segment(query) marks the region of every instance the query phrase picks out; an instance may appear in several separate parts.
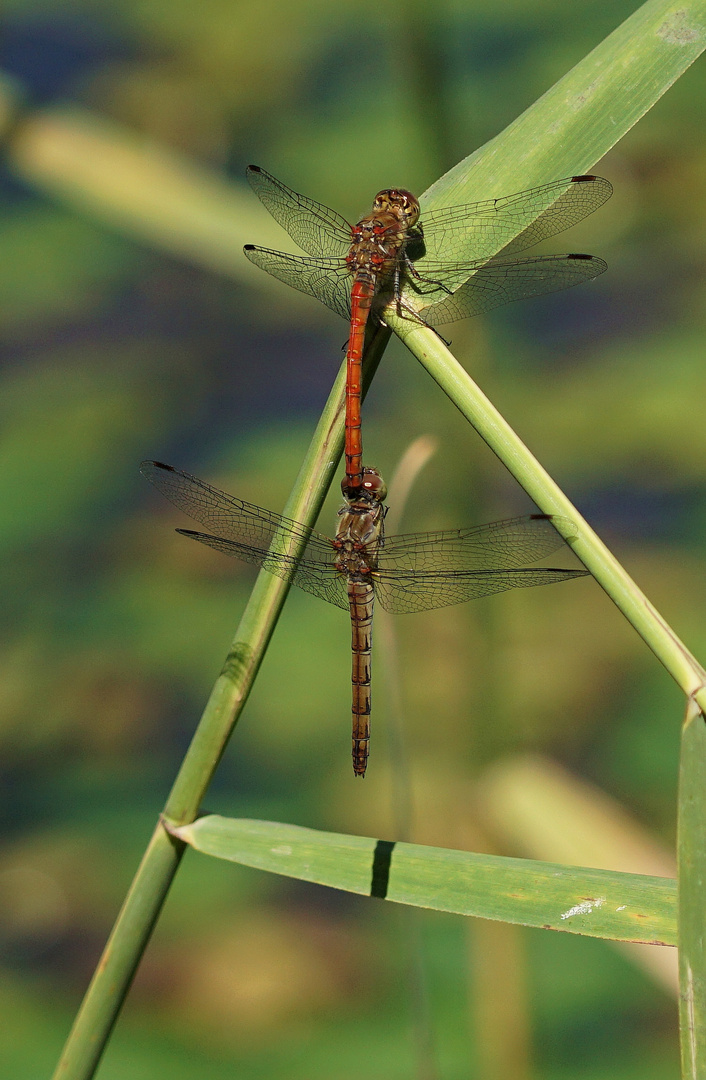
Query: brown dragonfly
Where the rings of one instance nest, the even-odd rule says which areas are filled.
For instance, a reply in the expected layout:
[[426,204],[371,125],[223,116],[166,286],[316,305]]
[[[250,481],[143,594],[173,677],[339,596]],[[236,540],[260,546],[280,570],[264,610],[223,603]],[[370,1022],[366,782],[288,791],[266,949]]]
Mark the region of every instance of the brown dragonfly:
[[574,176],[502,198],[423,212],[416,197],[404,189],[386,189],[377,194],[371,212],[353,226],[333,210],[292,190],[259,167],[248,167],[248,181],[269,212],[308,256],[301,257],[250,245],[243,249],[249,260],[298,291],[308,293],[351,322],[347,356],[344,494],[356,494],[362,486],[362,443],[360,413],[361,369],[365,330],[370,316],[382,322],[384,309],[393,300],[399,313],[433,327],[483,313],[509,302],[565,289],[598,276],[607,268],[604,260],[585,254],[548,255],[516,259],[514,254],[569,228],[596,210],[610,197],[613,188],[606,179],[589,175]]
[[359,495],[348,497],[339,512],[339,524],[334,539],[295,521],[234,497],[189,474],[158,462],[146,461],[140,466],[142,474],[181,510],[207,528],[208,534],[179,528],[177,532],[241,560],[255,564],[318,597],[350,612],[352,627],[353,736],[352,749],[354,774],[365,775],[370,735],[371,636],[374,598],[390,613],[411,613],[449,606],[514,588],[544,585],[587,575],[584,569],[524,568],[561,547],[564,542],[548,516],[536,514],[465,529],[384,536],[386,485],[377,470],[364,468]]

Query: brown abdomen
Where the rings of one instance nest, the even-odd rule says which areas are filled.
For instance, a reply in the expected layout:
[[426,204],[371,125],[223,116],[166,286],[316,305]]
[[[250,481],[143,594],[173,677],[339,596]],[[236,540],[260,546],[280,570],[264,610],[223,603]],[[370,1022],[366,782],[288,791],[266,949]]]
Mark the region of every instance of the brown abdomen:
[[370,733],[371,691],[371,662],[372,628],[374,593],[372,585],[366,582],[349,582],[348,589],[352,628],[352,752],[354,772],[356,776],[364,776],[367,763]]

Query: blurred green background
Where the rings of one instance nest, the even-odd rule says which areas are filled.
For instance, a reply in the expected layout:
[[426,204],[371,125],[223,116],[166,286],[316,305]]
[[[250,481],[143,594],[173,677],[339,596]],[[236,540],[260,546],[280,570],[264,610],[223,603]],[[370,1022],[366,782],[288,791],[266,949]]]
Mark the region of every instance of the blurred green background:
[[[0,508],[2,805],[0,967],[0,1078],[48,1076],[223,658],[252,581],[251,570],[177,536],[172,528],[190,524],[143,482],[136,468],[144,456],[174,463],[254,503],[281,510],[342,355],[346,326],[323,308],[237,266],[242,239],[280,246],[243,182],[244,165],[253,162],[355,221],[379,188],[395,184],[418,192],[512,120],[635,8],[631,1],[508,0],[469,4],[417,0],[401,9],[367,2],[125,0],[119,5],[87,0],[5,0],[0,15],[0,71],[11,78],[24,110],[7,130],[0,182]],[[706,70],[698,63],[596,169],[616,186],[612,203],[548,249],[589,251],[609,260],[609,272],[587,287],[501,310],[447,331],[460,358],[698,657],[706,656],[703,529],[706,521],[706,438],[699,411],[705,387],[706,149],[701,135]],[[187,855],[99,1076],[271,1080],[491,1076],[479,1063],[479,1003],[490,1000],[481,927],[468,920],[424,912],[412,927],[402,909]],[[595,584],[585,580],[397,620],[416,841],[519,855],[484,813],[476,782],[519,751],[539,751],[619,800],[667,850],[673,847],[680,693]],[[294,593],[207,801],[208,810],[394,839],[394,782],[382,655],[376,658],[371,764],[364,784],[353,780],[350,762],[349,623],[342,611]],[[69,104],[219,174],[263,229],[232,240],[234,272],[222,274],[138,240],[89,200],[66,202],[34,184],[16,141],[45,108]],[[525,966],[522,1002],[533,1049],[521,1075],[549,1080],[664,1080],[679,1076],[675,999],[625,956],[601,942],[531,931],[513,943]],[[417,485],[404,529],[460,526],[532,510],[523,493],[398,343],[391,344],[365,406],[366,461],[389,475],[411,439],[430,432],[441,446]],[[420,1067],[413,1037],[424,1026],[413,976],[421,953],[432,1034]],[[64,141],[79,173],[101,166]],[[332,530],[337,499],[331,498],[320,527]]]

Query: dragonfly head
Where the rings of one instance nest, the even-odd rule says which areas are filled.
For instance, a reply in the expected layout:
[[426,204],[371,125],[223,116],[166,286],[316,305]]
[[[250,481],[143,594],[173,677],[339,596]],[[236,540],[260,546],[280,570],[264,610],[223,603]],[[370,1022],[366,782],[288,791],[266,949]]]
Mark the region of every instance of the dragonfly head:
[[362,471],[363,478],[361,488],[353,490],[347,487],[346,478],[342,481],[341,486],[344,497],[349,501],[363,501],[371,503],[382,503],[387,495],[387,488],[384,480],[376,469],[364,467]]
[[419,203],[415,196],[405,189],[385,189],[376,195],[373,205],[373,213],[389,213],[400,219],[405,225],[409,229],[417,223],[420,213]]

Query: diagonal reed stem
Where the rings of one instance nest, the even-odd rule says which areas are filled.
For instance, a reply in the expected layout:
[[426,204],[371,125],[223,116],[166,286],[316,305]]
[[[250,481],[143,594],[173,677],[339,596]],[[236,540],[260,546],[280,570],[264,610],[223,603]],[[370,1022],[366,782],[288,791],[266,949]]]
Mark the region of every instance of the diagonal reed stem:
[[[54,1080],[88,1080],[93,1077],[180,862],[185,845],[166,832],[160,820],[151,838],[78,1013],[54,1075]],[[166,803],[162,815],[177,825],[190,823],[197,816],[201,802],[248,697],[289,590],[289,582],[261,570],[243,614],[225,664],[215,684]],[[286,505],[284,515],[313,527],[342,453],[345,376],[345,361],[335,382]],[[364,362],[363,393],[367,389],[390,335],[386,328],[373,329]]]
[[394,314],[386,313],[387,322],[532,499],[543,513],[561,516],[571,524],[557,527],[580,559],[685,693],[697,701],[702,710],[706,710],[706,671],[682,642],[510,426],[437,335],[429,328],[414,324]]

